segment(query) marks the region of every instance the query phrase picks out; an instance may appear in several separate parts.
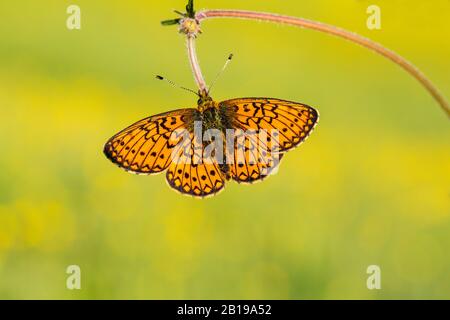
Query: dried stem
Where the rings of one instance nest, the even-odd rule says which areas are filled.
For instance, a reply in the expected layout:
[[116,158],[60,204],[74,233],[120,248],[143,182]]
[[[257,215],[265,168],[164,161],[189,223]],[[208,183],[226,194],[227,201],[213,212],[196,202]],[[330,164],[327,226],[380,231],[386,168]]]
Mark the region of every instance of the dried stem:
[[[279,15],[270,13],[236,10],[205,10],[198,12],[195,16],[195,22],[199,24],[201,21],[212,18],[236,18],[275,22],[276,23],[286,24],[314,30],[337,36],[361,45],[376,52],[389,59],[404,69],[421,83],[429,92],[440,105],[450,118],[450,108],[449,104],[444,97],[428,78],[419,70],[413,65],[401,56],[377,43],[367,38],[340,28],[318,22],[301,18]],[[189,57],[196,81],[200,90],[206,90],[206,86],[199,66],[195,51],[194,37],[188,35],[188,45]]]
[[191,67],[194,77],[194,78],[199,89],[199,92],[206,92],[207,89],[205,81],[197,58],[195,42],[195,36],[191,35],[187,35],[187,45],[188,55]]

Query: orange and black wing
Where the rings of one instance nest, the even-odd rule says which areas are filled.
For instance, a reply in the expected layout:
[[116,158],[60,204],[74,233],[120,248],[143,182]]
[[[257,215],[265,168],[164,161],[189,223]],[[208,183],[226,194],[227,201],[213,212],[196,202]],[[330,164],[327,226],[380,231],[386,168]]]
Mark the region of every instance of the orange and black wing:
[[228,150],[228,154],[231,154],[229,165],[231,178],[240,183],[254,183],[262,180],[271,174],[277,169],[283,155],[282,153],[277,152],[273,152],[273,148],[265,139],[266,136],[260,132],[252,131],[244,131],[236,128],[234,137],[233,150]]
[[194,142],[194,121],[201,118],[196,109],[181,109],[146,118],[137,122],[115,135],[105,144],[104,153],[111,161],[127,171],[140,174],[154,174],[159,173],[167,169],[166,178],[169,186],[184,194],[199,197],[204,197],[215,194],[224,188],[225,178],[217,161],[210,156],[203,158],[204,147],[202,141]]
[[128,171],[140,174],[153,174],[162,172],[171,164],[171,154],[182,139],[181,135],[172,134],[178,130],[191,130],[197,111],[196,109],[180,109],[149,117],[141,120],[121,131],[108,140],[104,147],[104,152],[107,158],[120,167]]
[[230,167],[231,175],[235,181],[250,183],[264,179],[276,169],[284,153],[296,147],[307,138],[317,123],[319,116],[317,110],[307,105],[284,100],[268,98],[238,98],[224,101],[220,103],[221,111],[230,122],[229,126],[246,133],[244,138],[234,140],[234,162]]
[[176,151],[178,156],[173,160],[167,170],[166,177],[169,185],[176,190],[183,194],[189,195],[202,198],[216,194],[225,188],[226,175],[223,171],[223,165],[219,163],[215,157],[210,155],[206,155],[204,146],[202,142],[195,142],[196,137],[191,133],[189,139],[183,139]]

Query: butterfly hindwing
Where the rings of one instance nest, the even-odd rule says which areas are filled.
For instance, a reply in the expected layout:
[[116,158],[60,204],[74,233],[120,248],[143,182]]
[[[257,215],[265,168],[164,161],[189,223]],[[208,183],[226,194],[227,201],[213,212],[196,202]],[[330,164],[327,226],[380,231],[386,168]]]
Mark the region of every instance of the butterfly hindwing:
[[278,152],[273,152],[274,147],[265,138],[267,135],[263,133],[254,131],[246,132],[245,135],[243,130],[236,130],[232,159],[233,160],[230,166],[231,177],[236,181],[240,183],[253,183],[259,181],[261,181],[272,173],[278,166],[283,155]]
[[180,143],[180,147],[177,151],[177,156],[168,167],[166,177],[169,186],[182,193],[196,197],[205,197],[216,194],[224,188],[226,179],[220,167],[220,165],[214,157],[209,156],[205,156],[203,143],[195,145],[194,136],[191,132],[189,138]]

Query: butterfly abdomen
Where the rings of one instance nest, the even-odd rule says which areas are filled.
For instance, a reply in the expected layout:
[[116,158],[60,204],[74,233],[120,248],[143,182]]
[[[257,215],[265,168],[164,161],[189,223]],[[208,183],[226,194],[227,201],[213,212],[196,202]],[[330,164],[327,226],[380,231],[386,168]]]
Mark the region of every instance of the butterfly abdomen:
[[226,163],[221,163],[223,164],[219,164],[219,166],[220,170],[224,177],[227,181],[231,179],[231,174],[230,165]]

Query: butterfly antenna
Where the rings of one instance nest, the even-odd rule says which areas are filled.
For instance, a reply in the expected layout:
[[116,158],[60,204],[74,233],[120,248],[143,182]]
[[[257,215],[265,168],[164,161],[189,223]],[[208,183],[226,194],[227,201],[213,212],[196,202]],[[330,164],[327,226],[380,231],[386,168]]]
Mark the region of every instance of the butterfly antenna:
[[212,82],[208,89],[208,94],[209,94],[212,88],[218,79],[222,74],[227,67],[231,60],[232,60],[233,56],[232,52],[228,57],[223,67],[222,68],[218,73]]
[[199,96],[199,94],[193,90],[182,86],[180,86],[175,83],[174,82],[159,75],[156,75],[156,79],[166,81],[171,85],[178,88],[188,91],[195,94],[195,95]]

